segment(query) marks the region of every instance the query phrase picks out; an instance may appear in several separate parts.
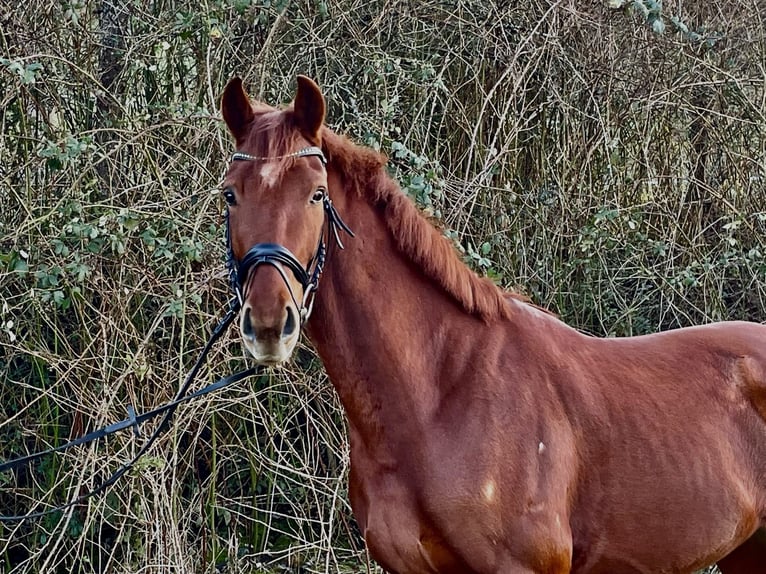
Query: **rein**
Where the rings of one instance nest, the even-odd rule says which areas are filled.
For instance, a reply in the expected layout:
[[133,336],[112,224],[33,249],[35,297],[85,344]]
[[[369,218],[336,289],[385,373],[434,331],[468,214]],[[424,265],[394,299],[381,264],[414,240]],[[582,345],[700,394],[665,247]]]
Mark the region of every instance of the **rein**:
[[[0,473],[14,470],[51,454],[62,452],[76,446],[96,441],[122,430],[130,428],[136,437],[140,437],[140,425],[164,413],[161,423],[147,439],[134,457],[124,463],[105,480],[89,491],[61,505],[42,511],[18,515],[0,515],[0,523],[40,518],[50,514],[70,508],[103,491],[122,477],[149,449],[169,426],[171,418],[180,404],[206,395],[264,371],[264,366],[256,366],[228,376],[192,393],[186,393],[196,377],[213,345],[231,324],[241,309],[244,299],[243,291],[249,272],[266,263],[276,268],[285,282],[292,298],[300,312],[302,326],[311,314],[315,295],[327,256],[327,245],[324,240],[325,235],[336,243],[340,249],[344,248],[339,236],[339,228],[354,237],[353,233],[340,217],[326,192],[322,200],[325,216],[325,222],[321,231],[316,252],[305,267],[285,246],[271,243],[259,243],[250,248],[240,262],[234,256],[232,249],[228,207],[225,216],[227,259],[230,287],[234,294],[229,303],[229,310],[214,329],[209,339],[173,400],[153,410],[137,415],[132,405],[127,406],[128,418],[93,431],[64,444],[0,463]],[[318,156],[325,167],[328,163],[320,148],[311,146],[285,156],[269,157],[259,157],[239,152],[233,154],[230,161],[265,161],[290,157]],[[290,270],[303,287],[302,305],[298,305],[282,266]]]
[[149,449],[159,437],[169,426],[170,421],[176,409],[180,404],[221,389],[229,385],[240,381],[252,375],[260,373],[265,369],[259,365],[220,379],[214,383],[190,394],[186,394],[202,366],[212,346],[232,323],[239,310],[238,302],[234,298],[230,303],[230,308],[224,317],[215,328],[197,360],[187,376],[181,388],[172,401],[151,411],[137,415],[133,406],[128,406],[128,418],[98,429],[62,445],[0,463],[0,472],[14,470],[53,453],[63,452],[75,446],[95,441],[130,427],[136,437],[140,437],[140,424],[165,413],[161,423],[147,439],[134,457],[120,466],[112,475],[90,491],[75,497],[68,502],[46,510],[19,515],[0,515],[0,523],[39,518],[72,507],[101,492],[113,484],[127,472]]

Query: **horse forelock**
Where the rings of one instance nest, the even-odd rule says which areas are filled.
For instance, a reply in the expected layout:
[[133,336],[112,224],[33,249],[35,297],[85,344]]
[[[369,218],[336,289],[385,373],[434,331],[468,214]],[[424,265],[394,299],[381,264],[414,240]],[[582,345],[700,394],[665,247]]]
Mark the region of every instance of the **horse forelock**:
[[272,172],[274,180],[280,180],[283,174],[294,165],[296,158],[288,155],[308,145],[307,141],[295,127],[291,109],[279,110],[257,102],[253,107],[255,115],[247,134],[237,151],[245,153],[260,158],[268,158],[269,165],[274,168]]

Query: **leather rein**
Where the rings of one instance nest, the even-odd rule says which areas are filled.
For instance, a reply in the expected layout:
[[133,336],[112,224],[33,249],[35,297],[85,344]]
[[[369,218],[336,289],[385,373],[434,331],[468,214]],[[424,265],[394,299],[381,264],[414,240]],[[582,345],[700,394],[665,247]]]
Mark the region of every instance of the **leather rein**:
[[[173,400],[153,410],[137,415],[132,405],[127,406],[128,418],[101,428],[61,445],[10,460],[0,462],[0,473],[18,469],[46,456],[101,439],[122,430],[130,428],[136,437],[141,437],[140,427],[142,423],[164,414],[161,422],[131,459],[124,463],[105,480],[89,491],[73,498],[69,502],[41,511],[18,515],[0,515],[0,523],[39,518],[72,507],[105,490],[131,469],[169,426],[176,409],[180,404],[201,397],[264,371],[264,366],[255,366],[223,378],[195,392],[187,393],[213,345],[233,322],[242,307],[248,277],[259,265],[270,265],[278,270],[300,314],[300,325],[305,324],[313,308],[314,299],[327,258],[328,251],[325,235],[340,248],[344,248],[339,236],[339,229],[354,237],[354,232],[342,221],[325,190],[322,200],[325,218],[315,253],[305,267],[284,245],[270,243],[259,243],[250,248],[240,261],[235,258],[232,248],[228,206],[225,215],[227,257],[226,266],[228,270],[230,287],[234,295],[229,302],[229,309],[212,332],[209,339]],[[311,146],[283,156],[269,157],[259,157],[239,152],[232,154],[230,161],[268,161],[292,157],[319,157],[323,166],[327,166],[327,161],[320,147]],[[283,267],[290,270],[303,288],[302,304],[298,304]]]

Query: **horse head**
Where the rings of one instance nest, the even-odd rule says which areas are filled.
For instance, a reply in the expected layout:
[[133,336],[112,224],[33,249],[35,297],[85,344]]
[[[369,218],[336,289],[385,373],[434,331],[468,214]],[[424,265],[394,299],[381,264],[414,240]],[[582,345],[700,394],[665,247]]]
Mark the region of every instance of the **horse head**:
[[237,150],[233,155],[222,185],[222,193],[227,203],[227,238],[232,285],[241,305],[239,323],[244,345],[258,363],[276,364],[289,359],[298,341],[301,327],[310,314],[330,241],[339,241],[338,228],[351,232],[340,219],[329,198],[325,155],[322,149],[322,127],[325,115],[325,102],[320,90],[312,80],[299,75],[297,91],[293,103],[282,111],[260,104],[252,104],[239,78],[232,79],[225,88],[221,105],[223,118],[236,143]]

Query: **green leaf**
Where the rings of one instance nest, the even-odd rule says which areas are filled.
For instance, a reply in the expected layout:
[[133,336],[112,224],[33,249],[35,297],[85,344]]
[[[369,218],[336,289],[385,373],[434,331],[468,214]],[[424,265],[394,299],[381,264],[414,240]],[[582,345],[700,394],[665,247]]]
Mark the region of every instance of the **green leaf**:
[[21,274],[27,274],[29,271],[29,267],[26,261],[19,259],[14,264],[13,270]]

